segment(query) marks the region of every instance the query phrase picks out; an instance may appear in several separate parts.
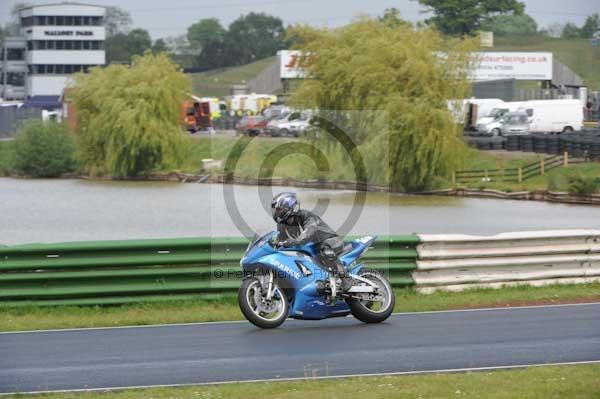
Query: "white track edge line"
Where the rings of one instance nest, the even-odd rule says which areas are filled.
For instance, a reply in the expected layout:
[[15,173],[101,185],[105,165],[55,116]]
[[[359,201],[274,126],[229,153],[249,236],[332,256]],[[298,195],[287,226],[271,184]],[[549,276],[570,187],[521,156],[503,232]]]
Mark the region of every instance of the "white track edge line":
[[168,384],[132,386],[125,386],[98,388],[92,388],[38,391],[4,393],[0,393],[0,396],[17,395],[30,395],[54,393],[100,392],[105,391],[109,391],[141,389],[186,387],[197,386],[224,385],[250,383],[286,382],[337,379],[352,378],[387,376],[418,375],[427,374],[438,374],[457,373],[473,371],[481,371],[504,370],[529,368],[549,366],[564,366],[590,364],[600,364],[600,360],[591,360],[589,361],[559,362],[555,363],[540,363],[498,366],[490,366],[467,368],[441,369],[397,372],[377,373],[353,374],[327,376],[307,377],[296,377],[273,379],[260,379],[210,382],[196,383]]
[[[143,328],[170,327],[204,325],[234,324],[243,323],[248,323],[248,320],[233,320],[229,321],[215,321],[165,324],[134,325],[124,326],[88,327],[61,329],[31,330],[21,331],[0,331],[0,335],[5,334],[47,333],[56,332],[90,331],[99,330],[124,329]],[[403,312],[392,313],[391,316],[400,316],[426,314],[473,312],[486,311],[511,310],[549,308],[600,305],[600,302],[586,302],[582,303],[551,304],[543,305],[515,306],[463,309],[457,309],[433,311]],[[294,321],[304,321],[315,322],[320,320],[304,320],[289,318],[285,322]]]

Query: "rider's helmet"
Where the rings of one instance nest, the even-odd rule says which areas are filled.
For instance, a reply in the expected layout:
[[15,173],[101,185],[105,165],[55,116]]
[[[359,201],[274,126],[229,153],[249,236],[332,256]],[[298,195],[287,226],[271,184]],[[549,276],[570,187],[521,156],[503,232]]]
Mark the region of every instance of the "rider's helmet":
[[300,209],[300,205],[295,193],[286,192],[278,194],[274,197],[271,203],[271,210],[273,219],[278,223],[281,223],[291,217],[297,214]]

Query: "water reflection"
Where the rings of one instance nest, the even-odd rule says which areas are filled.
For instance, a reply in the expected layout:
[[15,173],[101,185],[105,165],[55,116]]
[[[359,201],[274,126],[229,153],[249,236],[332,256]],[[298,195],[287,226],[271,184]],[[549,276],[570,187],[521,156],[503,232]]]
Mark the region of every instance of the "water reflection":
[[[16,179],[0,178],[0,244],[86,240],[202,236],[240,236],[226,209],[222,186],[217,185],[152,182],[134,182]],[[490,234],[508,231],[577,228],[600,228],[600,207],[575,206],[528,201],[515,201],[370,193],[359,220],[352,230],[352,234],[451,233]],[[275,187],[273,191],[296,190],[305,207],[312,209],[320,198],[330,199],[330,204],[322,217],[335,228],[339,228],[351,210],[354,199],[354,192]],[[269,214],[260,202],[257,187],[236,186],[234,190],[236,203],[247,223],[257,229],[269,229],[273,224]]]

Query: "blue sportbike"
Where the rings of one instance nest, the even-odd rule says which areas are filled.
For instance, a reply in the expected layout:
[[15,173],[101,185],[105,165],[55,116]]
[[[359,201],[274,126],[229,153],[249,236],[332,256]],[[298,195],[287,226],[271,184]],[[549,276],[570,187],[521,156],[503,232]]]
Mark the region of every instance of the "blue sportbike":
[[388,280],[378,271],[365,268],[358,260],[372,245],[376,238],[372,236],[361,237],[347,244],[339,257],[352,279],[352,286],[344,292],[340,291],[341,281],[335,274],[329,273],[325,267],[319,263],[317,247],[311,243],[296,247],[282,248],[275,244],[276,231],[261,235],[256,235],[249,245],[240,263],[245,275],[238,293],[238,303],[243,314],[253,324],[262,328],[275,328],[282,324],[287,317],[298,319],[321,319],[351,315],[364,323],[376,323],[384,321],[393,311],[395,300],[392,288]]

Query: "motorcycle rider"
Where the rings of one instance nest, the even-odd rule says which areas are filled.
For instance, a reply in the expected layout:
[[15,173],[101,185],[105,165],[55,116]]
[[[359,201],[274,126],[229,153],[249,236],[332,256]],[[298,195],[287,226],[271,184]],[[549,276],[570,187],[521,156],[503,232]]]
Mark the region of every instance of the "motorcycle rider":
[[300,208],[300,204],[295,193],[285,192],[275,196],[271,203],[272,216],[277,224],[278,237],[276,245],[284,247],[300,246],[310,241],[317,245],[319,256],[319,260],[331,273],[335,273],[342,280],[341,289],[343,293],[351,287],[351,279],[346,273],[346,269],[337,256],[344,250],[344,242],[333,229],[329,226],[316,214]]

